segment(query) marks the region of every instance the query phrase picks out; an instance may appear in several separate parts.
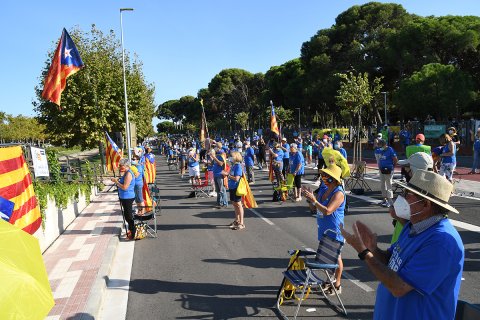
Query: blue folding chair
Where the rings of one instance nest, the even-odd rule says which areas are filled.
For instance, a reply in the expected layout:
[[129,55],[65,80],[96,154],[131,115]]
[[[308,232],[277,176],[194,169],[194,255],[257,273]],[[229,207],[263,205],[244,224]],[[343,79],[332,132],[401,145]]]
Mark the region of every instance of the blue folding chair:
[[[298,270],[287,270],[283,272],[284,278],[278,294],[276,306],[280,313],[285,319],[289,319],[279,306],[283,303],[283,299],[285,287],[284,285],[287,281],[295,286],[295,292],[296,300],[298,301],[294,317],[296,319],[301,306],[302,301],[306,299],[306,294],[313,289],[319,289],[325,299],[340,312],[347,316],[347,312],[334,284],[335,280],[334,274],[338,266],[338,259],[344,244],[344,241],[339,241],[334,239],[338,233],[330,229],[325,231],[319,243],[317,251],[301,251],[297,254],[303,257],[305,268]],[[327,284],[330,286],[338,300],[338,304],[332,302],[332,301],[326,293],[323,284]],[[300,297],[297,297],[297,292],[301,292]],[[313,261],[308,257],[314,257]],[[296,249],[294,252],[297,253]]]

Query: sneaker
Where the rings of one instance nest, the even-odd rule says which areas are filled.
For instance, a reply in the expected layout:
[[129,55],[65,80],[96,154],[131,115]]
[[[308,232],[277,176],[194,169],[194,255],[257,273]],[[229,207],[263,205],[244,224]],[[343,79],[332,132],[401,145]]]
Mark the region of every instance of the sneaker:
[[315,170],[319,168],[316,166],[312,168]]
[[222,209],[222,206],[220,205],[219,205],[212,206],[216,209]]
[[382,201],[378,203],[379,204],[377,205],[384,206],[387,201],[386,200],[382,200]]

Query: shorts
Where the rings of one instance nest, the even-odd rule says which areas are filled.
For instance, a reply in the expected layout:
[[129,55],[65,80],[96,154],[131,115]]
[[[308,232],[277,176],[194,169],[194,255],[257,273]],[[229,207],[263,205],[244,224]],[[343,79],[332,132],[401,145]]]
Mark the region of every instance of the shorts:
[[192,167],[188,167],[189,172],[189,176],[192,177],[200,177],[200,171],[199,166],[196,166]]
[[229,189],[230,196],[230,200],[233,202],[240,202],[242,197],[241,196],[237,196],[236,194],[237,188],[233,189]]
[[135,195],[135,202],[138,203],[142,203],[144,202],[143,195],[143,184],[141,185],[135,185],[134,189]]

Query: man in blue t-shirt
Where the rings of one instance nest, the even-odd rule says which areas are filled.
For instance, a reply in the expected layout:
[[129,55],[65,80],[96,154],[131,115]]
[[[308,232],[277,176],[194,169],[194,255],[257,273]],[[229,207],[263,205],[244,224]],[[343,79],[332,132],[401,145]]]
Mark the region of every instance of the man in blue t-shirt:
[[370,270],[380,282],[377,292],[374,314],[374,319],[398,320],[403,319],[441,320],[454,319],[460,289],[464,259],[464,248],[461,238],[446,216],[449,211],[459,213],[456,209],[448,204],[453,187],[445,178],[431,171],[417,170],[408,184],[397,183],[406,189],[405,197],[399,196],[391,213],[395,218],[410,220],[403,229],[397,241],[385,252],[377,247],[377,236],[364,224],[358,221],[353,226],[353,234],[341,228],[344,238],[358,253],[359,259],[364,260]]
[[284,153],[283,158],[283,168],[282,173],[285,178],[288,171],[290,154],[289,156],[290,149],[290,145],[288,143],[286,138],[284,137],[283,137],[281,142],[280,147]]
[[245,151],[244,160],[246,169],[247,179],[250,184],[254,184],[255,182],[253,167],[256,160],[255,151],[251,145],[250,146],[250,141],[245,141]]
[[386,207],[390,207],[393,203],[393,195],[392,186],[393,180],[394,168],[398,161],[397,156],[395,152],[392,148],[388,146],[385,140],[378,141],[379,147],[376,151],[376,156],[378,156],[378,166],[380,173],[380,183],[382,194],[384,200],[379,204]]

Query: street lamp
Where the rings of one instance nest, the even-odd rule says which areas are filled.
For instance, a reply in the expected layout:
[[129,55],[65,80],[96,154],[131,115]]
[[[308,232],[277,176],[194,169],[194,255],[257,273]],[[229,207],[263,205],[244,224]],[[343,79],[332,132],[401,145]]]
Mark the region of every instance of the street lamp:
[[301,131],[300,118],[300,108],[296,108],[298,111],[298,124],[299,136]]
[[381,92],[384,96],[384,104],[385,120],[385,125],[388,125],[387,116],[387,92]]
[[123,74],[124,88],[125,110],[126,127],[127,141],[127,148],[128,159],[131,164],[131,135],[129,123],[127,94],[126,79],[125,60],[124,53],[123,28],[122,13],[124,11],[132,11],[135,9],[131,8],[120,8],[120,14],[121,34],[122,56]]

